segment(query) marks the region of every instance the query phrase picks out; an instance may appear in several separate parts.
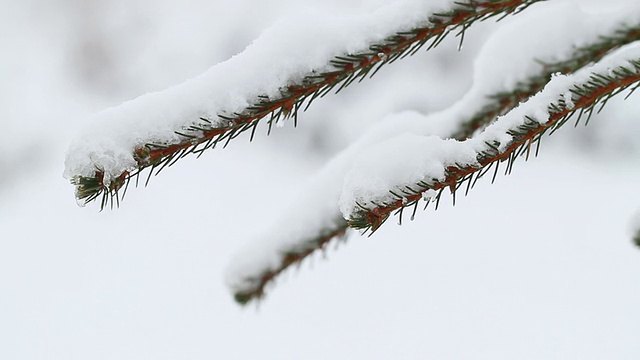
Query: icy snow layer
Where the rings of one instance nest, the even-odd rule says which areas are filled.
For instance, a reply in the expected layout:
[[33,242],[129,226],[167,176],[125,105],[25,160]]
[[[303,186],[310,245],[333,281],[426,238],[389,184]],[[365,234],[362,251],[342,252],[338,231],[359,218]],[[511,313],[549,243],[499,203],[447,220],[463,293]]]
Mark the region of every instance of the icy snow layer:
[[[313,246],[310,242],[333,230],[346,226],[338,206],[345,176],[356,158],[376,164],[387,158],[387,164],[404,161],[406,157],[383,154],[378,157],[374,146],[368,149],[370,145],[401,135],[405,139],[415,135],[433,135],[443,138],[450,137],[460,125],[490,101],[486,97],[495,93],[512,91],[516,84],[542,72],[542,65],[532,59],[550,62],[566,60],[576,48],[596,42],[600,36],[609,34],[622,24],[637,25],[640,21],[640,5],[630,3],[625,7],[606,12],[600,9],[592,13],[581,4],[574,1],[556,1],[537,4],[515,17],[503,20],[503,25],[484,46],[475,64],[473,86],[461,100],[449,109],[427,116],[414,112],[404,112],[388,116],[359,140],[332,160],[305,186],[296,199],[271,227],[260,233],[260,237],[239,252],[229,266],[227,273],[227,283],[233,291],[251,290],[260,276],[279,267],[284,254],[293,249],[305,249]],[[410,141],[414,145],[433,146],[437,139],[427,137]],[[452,147],[453,141],[448,141],[440,151],[444,153]],[[421,168],[428,169],[433,163],[425,160]],[[344,205],[347,214],[351,212],[351,201]],[[397,146],[398,140],[390,140],[390,146]],[[470,161],[470,153],[466,153],[466,161]],[[412,158],[411,165],[416,164]],[[383,179],[376,180],[382,184]]]
[[555,104],[577,84],[586,84],[593,74],[609,76],[612,70],[622,67],[634,69],[629,61],[640,61],[640,44],[633,43],[613,53],[594,65],[582,69],[574,74],[554,76],[544,89],[524,103],[498,119],[480,134],[465,141],[444,140],[433,136],[426,136],[406,133],[383,142],[378,143],[362,152],[354,159],[353,164],[346,176],[340,200],[340,208],[345,218],[352,218],[359,210],[356,202],[366,207],[375,207],[375,203],[389,203],[395,200],[389,191],[415,185],[417,182],[434,180],[445,181],[445,169],[450,166],[464,167],[478,167],[477,154],[491,150],[486,143],[499,143],[498,150],[503,153],[514,138],[507,132],[525,124],[528,118],[545,125],[550,115],[547,109],[550,104]]
[[369,13],[358,15],[342,15],[319,9],[293,16],[269,29],[242,53],[210,68],[207,72],[182,84],[160,92],[148,94],[114,108],[101,112],[90,121],[70,147],[65,164],[64,176],[69,179],[78,176],[92,177],[97,168],[105,173],[105,181],[135,167],[136,163],[133,157],[135,148],[150,142],[167,143],[177,142],[180,138],[175,132],[193,124],[201,117],[217,119],[217,114],[237,112],[252,104],[259,95],[278,96],[280,86],[299,80],[312,70],[323,70],[335,55],[365,51],[371,43],[378,42],[399,31],[406,30],[419,25],[428,25],[425,21],[426,15],[452,7],[452,2],[448,0],[423,1],[419,0],[405,0],[386,4]]

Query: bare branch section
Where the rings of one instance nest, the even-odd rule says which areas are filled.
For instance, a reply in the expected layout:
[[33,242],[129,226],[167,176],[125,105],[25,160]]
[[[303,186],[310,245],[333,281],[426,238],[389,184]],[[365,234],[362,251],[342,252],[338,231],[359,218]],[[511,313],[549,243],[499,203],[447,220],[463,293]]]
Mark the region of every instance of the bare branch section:
[[[472,136],[474,132],[485,127],[498,116],[504,114],[543,89],[553,74],[571,74],[591,63],[600,60],[603,56],[620,47],[640,39],[640,26],[623,25],[613,31],[604,29],[602,34],[594,36],[590,42],[577,48],[572,52],[565,52],[566,56],[552,61],[543,56],[537,60],[541,66],[536,71],[529,74],[526,78],[516,82],[515,86],[494,89],[495,93],[482,93],[471,99],[463,99],[465,111],[471,115],[459,115],[463,118],[455,126],[453,131],[446,131],[439,136],[463,141]],[[343,237],[349,226],[348,222],[339,218],[339,211],[337,207],[330,217],[340,219],[332,223],[332,228],[315,228],[310,225],[308,236],[295,242],[291,247],[281,252],[281,258],[278,265],[272,268],[260,268],[254,273],[249,274],[242,282],[243,286],[234,288],[234,296],[238,302],[244,304],[255,299],[262,298],[269,283],[277,279],[278,275],[292,265],[299,265],[305,258],[319,250],[325,249],[328,243]],[[438,119],[424,119],[424,123],[432,123]],[[500,58],[505,58],[503,54],[492,54]],[[523,59],[523,68],[530,59]],[[482,89],[486,91],[484,84],[479,84]],[[305,204],[314,202],[304,199]],[[456,116],[447,116],[446,121]],[[394,124],[398,124],[398,119],[393,119]],[[566,47],[570,47],[571,42],[567,42]],[[579,12],[578,17],[586,16]],[[521,61],[513,58],[512,61]]]
[[216,119],[202,117],[194,120],[193,125],[175,132],[181,140],[169,143],[148,143],[135,149],[135,168],[124,170],[118,175],[105,176],[104,170],[97,166],[93,176],[78,175],[72,177],[71,181],[76,187],[76,197],[85,203],[101,198],[101,207],[118,204],[120,200],[119,191],[133,178],[138,176],[143,170],[150,169],[149,176],[176,162],[183,157],[190,154],[200,155],[204,151],[220,144],[226,145],[240,134],[250,130],[252,139],[260,119],[268,119],[269,132],[274,124],[284,119],[291,118],[297,121],[298,112],[307,108],[316,99],[325,95],[333,90],[339,91],[356,81],[372,76],[383,66],[415,53],[427,44],[429,49],[436,46],[454,30],[461,34],[474,22],[497,16],[520,12],[531,4],[544,0],[472,0],[461,2],[453,2],[451,10],[441,13],[425,14],[424,25],[405,31],[399,32],[380,43],[371,45],[365,51],[335,56],[330,63],[330,71],[312,71],[295,84],[282,84],[278,96],[259,95],[254,103],[242,110],[227,114],[221,112]]
[[234,297],[239,304],[245,305],[254,300],[262,298],[265,293],[265,289],[268,285],[273,283],[280,274],[291,266],[300,265],[302,261],[314,253],[325,250],[328,246],[330,242],[345,238],[348,226],[345,220],[343,225],[337,226],[324,236],[305,242],[306,247],[300,248],[293,248],[289,251],[282,254],[282,258],[279,261],[279,266],[259,274],[255,277],[246,277],[243,282],[247,285],[235,292]]
[[[604,65],[590,74],[586,80],[576,79],[576,84],[566,88],[563,93],[552,80],[546,89],[521,107],[514,109],[519,111],[510,113],[487,129],[475,139],[471,139],[466,142],[448,144],[454,154],[446,166],[442,170],[442,176],[421,179],[411,186],[400,186],[387,190],[391,200],[379,202],[371,200],[367,203],[374,203],[373,208],[361,203],[362,199],[354,198],[356,210],[349,215],[349,225],[357,229],[374,232],[394,213],[401,217],[405,209],[415,212],[421,200],[438,203],[443,192],[448,189],[455,199],[456,192],[462,188],[468,191],[478,179],[491,172],[494,179],[502,163],[507,163],[502,167],[505,174],[510,173],[516,160],[522,155],[529,156],[535,143],[539,144],[542,136],[546,133],[552,133],[565,124],[573,115],[577,115],[576,124],[586,117],[587,122],[594,111],[598,111],[614,96],[631,87],[633,92],[637,88],[640,81],[640,59],[637,46],[633,59],[626,58],[614,60],[609,67]],[[546,99],[554,94],[555,100],[548,103],[542,113],[548,114],[548,120],[531,114],[541,114],[537,100]],[[476,153],[475,159],[469,159],[469,155],[464,151]],[[560,79],[564,81],[573,80],[571,76]],[[509,125],[507,129],[503,130],[505,123]],[[525,117],[518,121],[517,116]],[[533,151],[537,153],[537,146]]]

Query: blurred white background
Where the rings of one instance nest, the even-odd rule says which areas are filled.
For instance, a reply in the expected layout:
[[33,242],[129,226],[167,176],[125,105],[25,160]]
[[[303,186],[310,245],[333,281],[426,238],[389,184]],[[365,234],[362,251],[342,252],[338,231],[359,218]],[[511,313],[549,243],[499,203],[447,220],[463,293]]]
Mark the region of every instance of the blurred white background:
[[499,177],[495,185],[481,184],[457,205],[418,214],[415,222],[397,226],[391,221],[370,239],[351,234],[346,245],[305,263],[299,271],[289,271],[258,307],[241,308],[234,303],[222,280],[225,268],[235,251],[258,232],[316,169],[386,113],[407,109],[431,112],[451,104],[470,86],[472,58],[496,25],[488,22],[471,29],[460,53],[453,37],[432,53],[423,53],[383,69],[374,79],[353,86],[339,96],[328,96],[303,115],[297,130],[287,126],[266,138],[266,126],[254,144],[242,137],[226,149],[211,151],[198,160],[188,157],[152,180],[147,188],[130,189],[120,209],[99,212],[97,204],[81,209],[74,203],[73,188],[61,176],[66,148],[79,125],[96,111],[185,80],[243,50],[265,28],[303,6],[336,6],[341,11],[362,11],[381,0],[166,1],[134,0],[0,0],[0,256],[0,359],[604,359],[638,359],[640,355],[640,253],[629,240],[628,221],[640,205],[639,114],[638,96],[617,101],[586,129],[564,129],[543,144],[540,158],[518,164],[510,177]]

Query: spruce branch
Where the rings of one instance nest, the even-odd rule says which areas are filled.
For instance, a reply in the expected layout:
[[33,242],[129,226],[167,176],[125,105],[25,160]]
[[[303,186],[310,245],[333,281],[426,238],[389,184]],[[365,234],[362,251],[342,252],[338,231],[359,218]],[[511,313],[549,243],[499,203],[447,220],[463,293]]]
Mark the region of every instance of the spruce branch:
[[402,186],[389,190],[391,201],[367,201],[374,206],[360,203],[355,199],[358,210],[349,216],[349,226],[359,230],[375,232],[393,213],[400,216],[400,222],[405,209],[413,210],[414,215],[420,201],[424,200],[427,205],[431,202],[439,203],[442,193],[447,189],[452,195],[455,203],[456,192],[465,188],[465,194],[472,188],[477,180],[491,171],[494,181],[502,163],[506,163],[501,170],[506,174],[510,173],[516,160],[522,156],[529,157],[533,150],[537,155],[541,138],[546,133],[552,134],[566,123],[573,115],[577,115],[576,124],[583,120],[588,121],[592,114],[601,110],[611,98],[630,88],[629,95],[638,88],[640,80],[640,59],[627,60],[629,65],[618,65],[607,71],[599,71],[591,73],[587,80],[576,84],[565,90],[569,91],[546,106],[550,117],[545,121],[526,115],[524,119],[505,132],[511,138],[507,144],[497,140],[485,141],[477,152],[475,164],[456,164],[447,166],[444,170],[444,179],[432,178],[419,180],[412,186]]
[[[520,102],[529,98],[544,88],[552,74],[571,74],[589,64],[599,60],[604,56],[624,45],[640,39],[640,25],[636,26],[623,25],[613,31],[594,38],[592,42],[578,47],[573,52],[567,52],[565,57],[551,61],[537,60],[542,65],[538,71],[519,81],[511,88],[506,88],[502,91],[486,95],[485,101],[469,103],[469,105],[477,108],[467,119],[462,121],[450,132],[442,136],[446,138],[451,138],[461,141],[468,139],[479,129],[484,128],[498,116],[502,115],[516,107]],[[315,252],[324,250],[328,243],[342,239],[349,226],[348,222],[342,218],[332,223],[331,227],[321,229],[317,235],[313,235],[314,230],[310,228],[311,238],[301,239],[280,255],[279,265],[274,268],[264,268],[242,280],[243,287],[234,289],[234,296],[239,303],[245,304],[249,301],[262,298],[269,283],[275,280],[279,274],[292,265],[296,265]],[[411,219],[415,216],[417,208],[417,202],[411,210]],[[440,199],[441,192],[433,197],[434,202]],[[402,196],[396,195],[399,199],[403,198],[406,194]],[[332,218],[339,218],[335,213]],[[470,180],[467,185],[471,184]]]
[[299,266],[302,262],[313,254],[319,251],[325,251],[331,242],[345,240],[348,227],[346,221],[341,221],[341,224],[332,229],[328,233],[323,236],[306,241],[300,245],[282,254],[277,267],[272,269],[267,269],[260,273],[254,276],[244,278],[243,281],[244,286],[234,291],[234,298],[240,305],[245,305],[252,301],[260,299],[264,297],[266,287],[274,282],[280,274],[292,266]]
[[338,92],[353,83],[374,75],[381,67],[413,54],[428,44],[427,49],[436,48],[452,31],[461,36],[473,23],[494,17],[501,17],[514,14],[541,0],[470,0],[460,2],[453,2],[449,11],[425,15],[425,23],[407,30],[399,32],[387,38],[383,42],[369,45],[368,49],[350,54],[336,55],[326,69],[312,70],[296,83],[282,84],[278,96],[259,95],[252,104],[242,110],[229,113],[218,113],[216,118],[206,118],[194,119],[192,125],[174,132],[181,140],[168,143],[149,142],[138,147],[134,150],[135,167],[124,170],[118,175],[105,176],[105,171],[98,164],[92,176],[77,175],[72,177],[71,182],[76,188],[76,198],[85,204],[101,197],[101,209],[110,204],[118,204],[121,198],[119,192],[131,179],[136,178],[144,171],[149,170],[147,182],[152,174],[156,174],[189,154],[201,155],[204,151],[220,145],[224,146],[244,132],[250,131],[252,140],[260,120],[266,119],[269,133],[273,126],[287,118],[297,123],[298,112],[306,110],[314,100],[334,90]]
[[503,115],[523,101],[527,99],[543,89],[552,74],[571,74],[587,65],[598,61],[614,50],[640,39],[640,23],[634,26],[624,25],[610,33],[601,35],[596,41],[577,48],[569,57],[554,61],[537,60],[542,66],[539,73],[530,75],[527,79],[519,81],[513,89],[493,94],[488,96],[490,100],[468,120],[460,124],[458,129],[449,137],[462,141],[472,136],[474,132],[485,127],[498,116]]

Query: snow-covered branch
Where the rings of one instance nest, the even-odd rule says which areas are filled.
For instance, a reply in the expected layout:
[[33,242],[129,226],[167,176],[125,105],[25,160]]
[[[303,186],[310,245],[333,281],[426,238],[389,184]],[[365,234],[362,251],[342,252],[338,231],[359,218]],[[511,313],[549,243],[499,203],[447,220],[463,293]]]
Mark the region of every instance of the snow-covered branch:
[[401,216],[405,208],[417,209],[422,199],[427,203],[439,199],[440,194],[447,188],[453,195],[466,184],[467,192],[477,180],[492,170],[495,178],[501,163],[506,163],[502,171],[510,172],[515,161],[522,155],[529,156],[534,143],[539,143],[542,136],[548,132],[552,133],[567,122],[573,115],[577,114],[576,124],[587,117],[587,121],[598,105],[604,106],[610,98],[633,86],[632,91],[636,89],[640,80],[640,44],[633,44],[626,48],[618,51],[596,64],[571,75],[559,75],[554,77],[542,91],[489,126],[480,134],[466,141],[444,140],[437,137],[406,134],[388,140],[368,149],[362,156],[354,161],[354,165],[347,175],[341,198],[341,210],[352,228],[376,231],[393,211]]
[[639,8],[618,10],[601,16],[584,11],[574,3],[558,2],[528,10],[500,28],[485,45],[474,65],[474,85],[461,100],[449,109],[426,116],[413,112],[407,112],[389,116],[352,146],[334,159],[312,179],[277,222],[238,255],[229,268],[228,283],[237,298],[244,302],[263,295],[265,286],[290,265],[298,263],[316,250],[323,249],[331,239],[327,234],[342,234],[349,224],[342,219],[338,206],[345,176],[359,154],[366,153],[369,146],[404,133],[428,135],[464,140],[472,136],[475,131],[486,126],[492,121],[542,89],[554,73],[572,73],[619,47],[637,40],[640,35]]
[[474,22],[498,15],[517,12],[540,0],[471,0],[459,2],[448,0],[429,1],[405,0],[379,7],[375,12],[359,16],[337,16],[333,14],[308,14],[271,28],[241,54],[215,66],[202,75],[163,92],[149,94],[99,114],[72,145],[66,160],[65,176],[76,186],[76,197],[86,203],[102,196],[102,207],[109,199],[119,201],[118,192],[124,184],[143,170],[158,171],[189,154],[198,154],[221,143],[225,144],[249,129],[253,135],[260,120],[266,118],[270,128],[287,118],[296,119],[298,113],[317,98],[374,74],[383,66],[403,57],[413,54],[423,46],[434,47],[453,31],[463,32]]
[[[327,234],[311,238],[307,234],[302,234],[297,238],[290,237],[286,238],[275,238],[269,233],[261,239],[263,243],[251,244],[250,248],[245,249],[234,260],[230,268],[227,281],[232,290],[235,300],[239,303],[244,305],[253,300],[261,298],[265,295],[266,287],[274,282],[281,273],[294,265],[298,265],[309,256],[319,251],[325,251],[329,243],[345,239],[348,223],[342,218],[334,218],[334,223],[325,227]],[[294,240],[294,243],[285,244],[285,240]],[[274,251],[274,247],[278,248],[278,251]],[[253,261],[259,258],[258,262]]]

